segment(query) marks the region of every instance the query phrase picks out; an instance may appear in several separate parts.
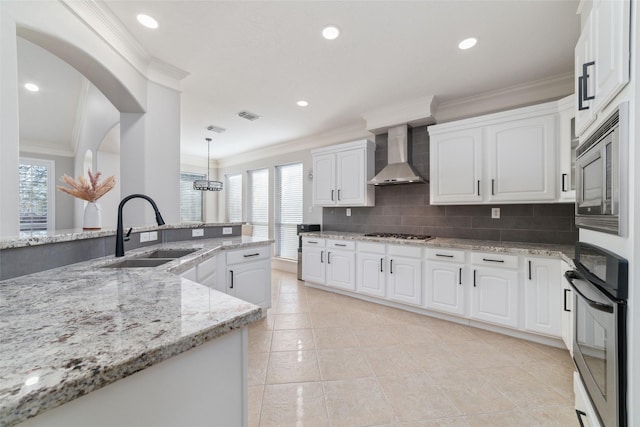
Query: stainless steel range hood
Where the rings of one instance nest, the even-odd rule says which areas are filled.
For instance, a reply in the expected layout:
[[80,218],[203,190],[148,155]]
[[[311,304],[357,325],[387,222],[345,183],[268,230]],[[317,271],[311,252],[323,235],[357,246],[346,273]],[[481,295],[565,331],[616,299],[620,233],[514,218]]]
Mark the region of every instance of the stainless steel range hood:
[[372,179],[367,184],[379,186],[417,183],[426,183],[425,179],[421,177],[414,167],[409,163],[410,157],[410,149],[408,128],[408,124],[404,124],[388,128],[388,163],[386,167]]

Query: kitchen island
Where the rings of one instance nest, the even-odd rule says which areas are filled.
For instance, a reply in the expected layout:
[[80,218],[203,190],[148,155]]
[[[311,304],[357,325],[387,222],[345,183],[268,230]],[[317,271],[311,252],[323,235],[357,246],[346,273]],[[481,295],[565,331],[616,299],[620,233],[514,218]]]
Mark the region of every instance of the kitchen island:
[[273,241],[246,237],[166,243],[130,251],[124,259],[160,248],[193,248],[196,252],[160,266],[151,268],[102,268],[123,258],[105,257],[7,280],[0,282],[0,425],[106,425],[204,425],[205,421],[246,425],[246,382],[247,326],[261,317],[260,307],[179,276],[183,272],[225,250],[270,245]]

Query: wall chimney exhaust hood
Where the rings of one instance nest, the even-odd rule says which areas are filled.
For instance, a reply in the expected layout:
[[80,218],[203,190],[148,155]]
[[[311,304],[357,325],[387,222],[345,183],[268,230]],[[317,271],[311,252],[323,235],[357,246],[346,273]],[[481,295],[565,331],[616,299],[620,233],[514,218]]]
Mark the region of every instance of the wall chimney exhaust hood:
[[415,183],[423,183],[427,182],[410,163],[411,150],[409,126],[420,126],[434,123],[435,121],[432,116],[432,110],[435,106],[435,98],[431,96],[416,100],[394,107],[390,107],[365,114],[364,117],[367,122],[367,130],[377,135],[379,134],[388,133],[388,165],[367,184],[379,186]]

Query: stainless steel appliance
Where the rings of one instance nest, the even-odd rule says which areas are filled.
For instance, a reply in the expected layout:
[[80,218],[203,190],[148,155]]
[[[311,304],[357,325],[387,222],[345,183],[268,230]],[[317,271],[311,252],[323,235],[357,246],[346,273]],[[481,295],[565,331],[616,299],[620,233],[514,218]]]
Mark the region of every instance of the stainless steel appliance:
[[297,263],[297,279],[302,281],[302,238],[301,233],[308,232],[321,231],[321,224],[297,224],[297,234],[299,237],[298,258]]
[[[608,427],[626,427],[626,302],[628,294],[628,264],[626,260],[604,249],[579,241],[576,245],[575,270],[564,273],[574,290],[574,302],[573,311],[575,329],[573,345],[574,361],[578,372],[602,424]],[[583,412],[575,410],[581,425]]]
[[576,169],[576,218],[575,222],[578,227],[590,229],[623,236],[626,235],[627,223],[628,151],[628,133],[629,113],[628,103],[619,104],[618,109],[608,117],[598,129],[577,148]]

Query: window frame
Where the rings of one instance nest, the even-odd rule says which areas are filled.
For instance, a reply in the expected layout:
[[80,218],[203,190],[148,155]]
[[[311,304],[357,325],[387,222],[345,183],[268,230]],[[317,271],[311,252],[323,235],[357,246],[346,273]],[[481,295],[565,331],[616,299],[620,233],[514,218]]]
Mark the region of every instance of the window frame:
[[[239,223],[243,222],[245,211],[244,206],[243,181],[244,181],[242,171],[237,173],[231,173],[225,175],[225,184],[226,188],[225,195],[225,216],[226,222],[231,223]],[[234,178],[238,176],[240,181],[239,190],[240,191],[239,198],[239,203],[240,217],[237,221],[235,218],[231,218],[230,204],[231,196],[231,188],[236,188],[231,185],[230,179]]]
[[[40,229],[41,233],[36,233],[36,235],[55,232],[55,161],[53,160],[21,156],[19,159],[19,165],[26,165],[46,167],[47,171],[47,227],[46,231]],[[25,231],[22,230],[21,219],[18,225],[18,230],[21,237],[34,236],[34,230],[33,229]],[[22,217],[21,204],[21,191],[19,187],[18,191],[19,205],[19,217]],[[18,185],[20,186],[20,171],[19,174],[19,181]]]
[[[260,236],[268,239],[270,234],[270,218],[271,206],[269,193],[270,187],[270,167],[261,168],[247,171],[247,187],[246,210],[246,219],[247,223],[252,225],[254,228],[253,236],[256,236],[256,227],[261,228],[266,228],[266,236]],[[258,173],[266,173],[266,181],[265,185],[266,195],[266,201],[267,205],[266,210],[266,222],[256,222],[253,211],[254,203],[254,175]]]
[[[204,191],[198,190],[194,190],[191,185],[191,189],[195,192],[200,192],[200,220],[188,219],[183,219],[182,213],[183,195],[182,188],[181,184],[180,193],[180,223],[192,223],[205,222],[205,216],[206,212],[205,207],[205,202]],[[183,175],[188,175],[194,179],[190,181],[192,182],[196,179],[206,179],[206,174],[194,172],[186,171],[180,171],[180,184],[188,181],[183,179]]]
[[[297,233],[297,225],[303,222],[304,218],[304,163],[301,161],[275,165],[275,178],[274,191],[275,195],[274,214],[274,229],[275,251],[275,256],[279,258],[286,259],[296,260],[298,255],[298,240],[296,236],[295,241],[295,248],[284,248],[286,253],[289,251],[293,253],[295,250],[295,255],[290,256],[283,256],[283,243],[281,237],[281,227],[284,226],[291,228]],[[300,167],[300,174],[299,181],[300,189],[299,211],[300,217],[293,223],[287,222],[285,223],[281,222],[282,199],[281,182],[282,177],[281,172],[283,168],[294,166]]]

